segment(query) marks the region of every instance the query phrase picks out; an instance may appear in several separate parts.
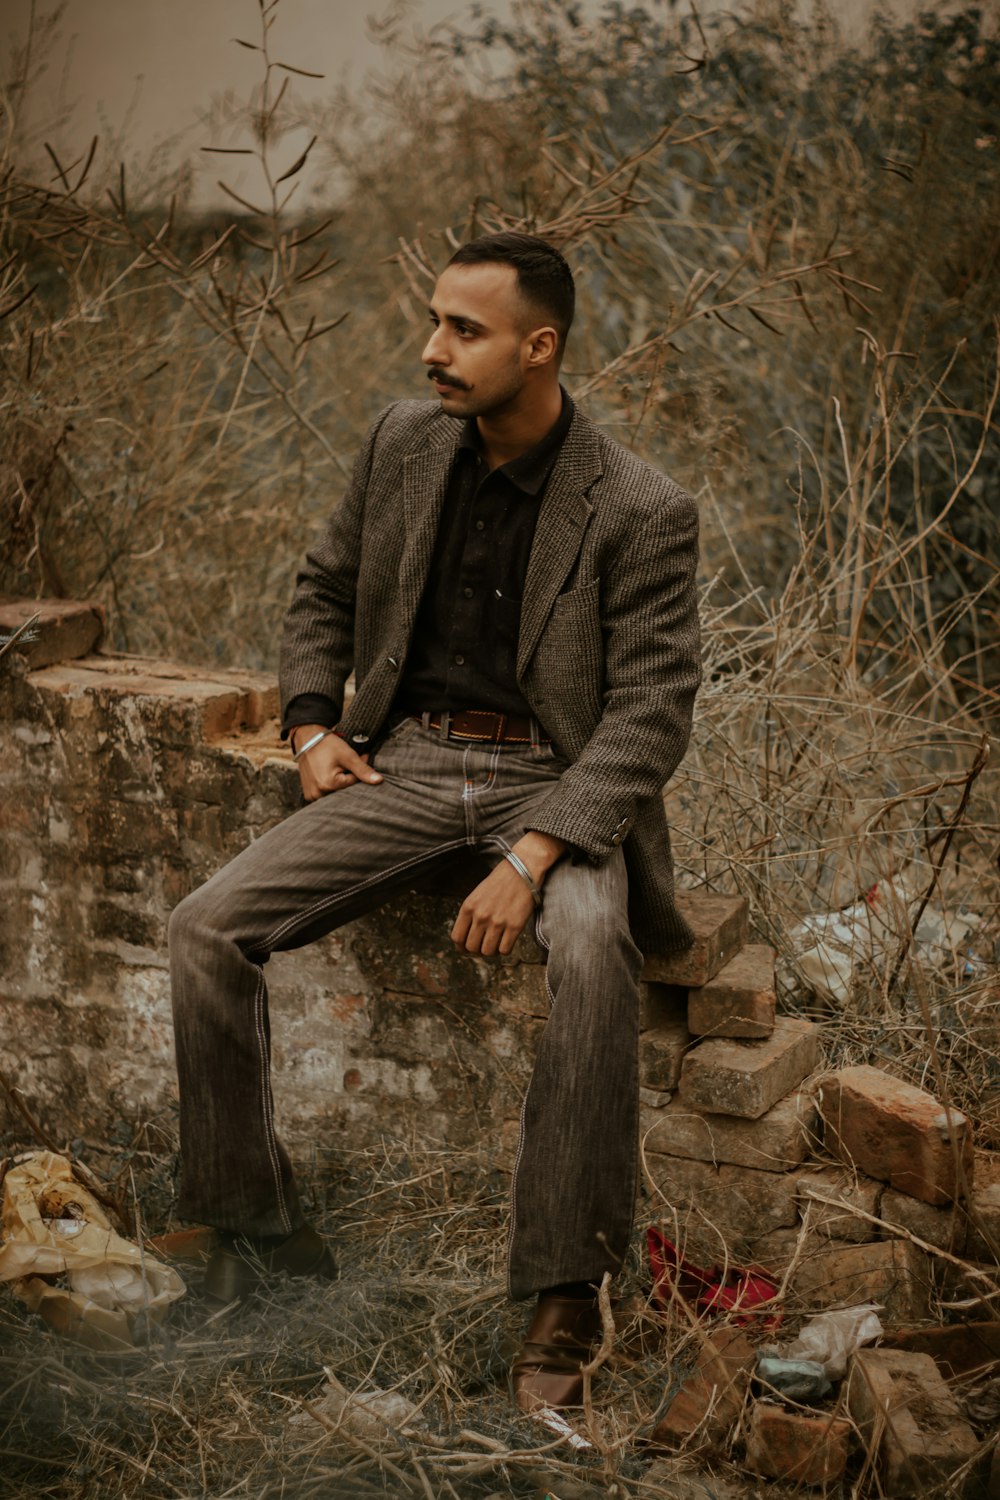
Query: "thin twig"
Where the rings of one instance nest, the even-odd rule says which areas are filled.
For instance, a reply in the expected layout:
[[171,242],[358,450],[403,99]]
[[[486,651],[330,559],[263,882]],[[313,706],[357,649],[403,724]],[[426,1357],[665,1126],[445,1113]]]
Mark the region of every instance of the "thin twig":
[[949,823],[937,855],[932,865],[932,877],[913,917],[897,958],[887,986],[887,997],[892,998],[903,966],[912,946],[917,929],[928,904],[936,889],[954,837],[964,818],[974,784],[989,761],[989,738],[984,734],[971,767],[965,777],[962,794],[956,811]]

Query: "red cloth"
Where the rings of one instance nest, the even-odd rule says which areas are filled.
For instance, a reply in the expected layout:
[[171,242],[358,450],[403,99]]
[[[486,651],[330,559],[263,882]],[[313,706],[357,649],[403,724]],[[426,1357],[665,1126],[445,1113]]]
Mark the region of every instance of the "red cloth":
[[653,1279],[653,1294],[663,1307],[669,1306],[675,1295],[689,1303],[699,1316],[712,1313],[733,1313],[732,1322],[741,1325],[753,1322],[764,1328],[774,1328],[780,1324],[782,1315],[779,1309],[772,1307],[764,1317],[750,1311],[773,1302],[778,1284],[768,1272],[758,1267],[745,1268],[730,1266],[723,1272],[717,1267],[706,1270],[693,1264],[653,1225],[647,1229],[648,1256]]

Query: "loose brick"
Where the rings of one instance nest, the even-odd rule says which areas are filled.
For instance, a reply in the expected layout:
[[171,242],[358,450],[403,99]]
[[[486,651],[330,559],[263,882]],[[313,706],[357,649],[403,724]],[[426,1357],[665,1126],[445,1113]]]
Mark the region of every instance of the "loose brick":
[[888,1238],[897,1233],[893,1226],[898,1226],[928,1243],[957,1255],[962,1255],[965,1251],[968,1226],[965,1210],[960,1206],[935,1207],[921,1200],[887,1187],[883,1193],[879,1213],[887,1228],[883,1232]]
[[975,1323],[891,1330],[884,1334],[880,1347],[930,1355],[945,1378],[952,1380],[974,1375],[980,1378],[1000,1367],[1000,1321],[984,1321]]
[[880,1349],[860,1351],[854,1358],[849,1376],[848,1397],[849,1409],[870,1448],[878,1451],[882,1467],[885,1492],[897,1500],[922,1494],[926,1489],[946,1482],[979,1451],[976,1436],[963,1418],[953,1395],[930,1355]]
[[889,1182],[896,1189],[935,1206],[942,1206],[961,1196],[973,1179],[973,1148],[970,1124],[966,1116],[953,1109],[946,1110],[931,1094],[892,1077],[872,1066],[857,1066],[829,1074],[821,1082],[820,1101],[825,1143],[834,1155],[860,1171]]
[[993,1151],[976,1148],[974,1155],[975,1162],[974,1173],[976,1183],[980,1189],[992,1186],[1000,1186],[1000,1151]]
[[671,955],[654,955],[647,958],[643,974],[644,980],[688,987],[703,986],[720,971],[745,944],[747,935],[747,904],[744,898],[718,895],[706,892],[677,892],[676,906],[693,931],[694,943],[690,948]]
[[994,1183],[975,1190],[969,1210],[969,1225],[966,1252],[970,1259],[1000,1262],[1000,1183]]
[[660,1091],[673,1090],[677,1085],[684,1057],[692,1041],[684,1021],[642,1032],[639,1043],[640,1077],[644,1087]]
[[859,1245],[846,1245],[817,1253],[802,1262],[792,1274],[792,1292],[811,1308],[846,1307],[872,1301],[885,1306],[885,1321],[900,1319],[910,1321],[927,1315],[930,1289],[930,1269],[928,1257],[907,1240],[891,1240]]
[[6,636],[13,633],[35,615],[39,617],[12,648],[23,656],[29,669],[34,670],[60,662],[84,657],[97,649],[104,631],[105,620],[103,607],[95,602],[44,599],[0,602],[0,635]]
[[156,659],[112,656],[91,657],[75,665],[56,665],[31,673],[30,685],[39,692],[68,699],[74,704],[88,699],[110,712],[127,700],[142,718],[149,740],[187,747],[204,741],[213,742],[245,730],[257,729],[265,719],[275,716],[278,708],[278,692],[273,680],[263,674],[221,671],[210,673],[196,668],[184,669]]
[[681,1074],[680,1094],[685,1103],[699,1109],[756,1120],[804,1079],[818,1064],[820,1053],[820,1028],[808,1021],[795,1018],[783,1018],[777,1022],[773,1035],[766,1040],[754,1042],[723,1040],[704,1040],[686,1056]]
[[839,1478],[846,1466],[852,1429],[851,1421],[826,1415],[811,1415],[759,1400],[753,1407],[750,1414],[746,1459],[749,1468],[759,1474],[778,1479],[811,1485],[827,1484]]
[[788,1095],[754,1121],[692,1109],[685,1101],[676,1096],[664,1108],[642,1110],[641,1121],[646,1151],[679,1157],[758,1168],[771,1172],[782,1172],[801,1163],[814,1140],[818,1122],[818,1112],[810,1091],[806,1088]]
[[650,1439],[652,1445],[672,1449],[684,1447],[694,1450],[705,1450],[720,1446],[741,1411],[756,1353],[739,1329],[722,1326],[707,1334],[693,1371],[677,1393],[672,1396],[666,1410],[657,1422]]
[[706,1162],[647,1154],[645,1158],[648,1173],[671,1208],[692,1208],[719,1231],[732,1249],[744,1239],[750,1226],[759,1233],[795,1224],[797,1220],[796,1180],[789,1175],[729,1165],[718,1167]]
[[[877,1215],[884,1186],[879,1180],[846,1173],[841,1169],[828,1168],[812,1171],[799,1177],[796,1184],[803,1220],[822,1237],[839,1241],[862,1243],[876,1239],[879,1233],[878,1226],[852,1212],[851,1208],[858,1208],[871,1215]],[[820,1194],[823,1199],[835,1199],[843,1208],[819,1200],[812,1194]]]
[[687,1017],[689,1029],[693,1035],[741,1038],[766,1038],[773,1032],[775,1023],[776,991],[774,950],[767,945],[747,945],[707,985],[689,990]]

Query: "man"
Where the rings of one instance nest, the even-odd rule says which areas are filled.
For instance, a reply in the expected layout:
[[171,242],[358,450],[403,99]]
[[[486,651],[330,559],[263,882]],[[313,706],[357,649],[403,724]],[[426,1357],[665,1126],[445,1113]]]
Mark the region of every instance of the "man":
[[[697,514],[685,493],[594,428],[560,387],[558,373],[574,309],[573,279],[563,256],[533,235],[486,235],[459,250],[436,283],[424,360],[438,400],[392,404],[371,429],[345,496],[301,571],[285,629],[280,671],[285,725],[298,763],[306,807],[255,842],[175,912],[171,938],[186,1213],[224,1231],[206,1278],[206,1292],[223,1302],[246,1294],[267,1271],[335,1276],[332,1252],[302,1217],[288,1159],[273,1130],[264,963],[271,952],[298,946],[367,911],[410,882],[476,851],[493,865],[460,906],[451,938],[466,953],[508,953],[531,916],[545,948],[551,1010],[526,1098],[512,1187],[508,1285],[514,1298],[540,1297],[513,1375],[522,1408],[578,1404],[581,1362],[598,1327],[595,1287],[620,1268],[631,1230],[637,1161],[639,944],[654,952],[687,946],[691,936],[674,908],[668,838],[660,792],[685,750],[700,671],[695,596]],[[353,668],[358,686],[345,712],[342,689]]]

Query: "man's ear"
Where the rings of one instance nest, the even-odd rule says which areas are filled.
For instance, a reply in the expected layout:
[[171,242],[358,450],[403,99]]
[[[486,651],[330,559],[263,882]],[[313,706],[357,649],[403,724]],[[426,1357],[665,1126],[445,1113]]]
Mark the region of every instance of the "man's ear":
[[554,327],[544,326],[531,332],[528,337],[528,362],[531,367],[538,367],[544,365],[557,357],[559,344],[558,335]]

